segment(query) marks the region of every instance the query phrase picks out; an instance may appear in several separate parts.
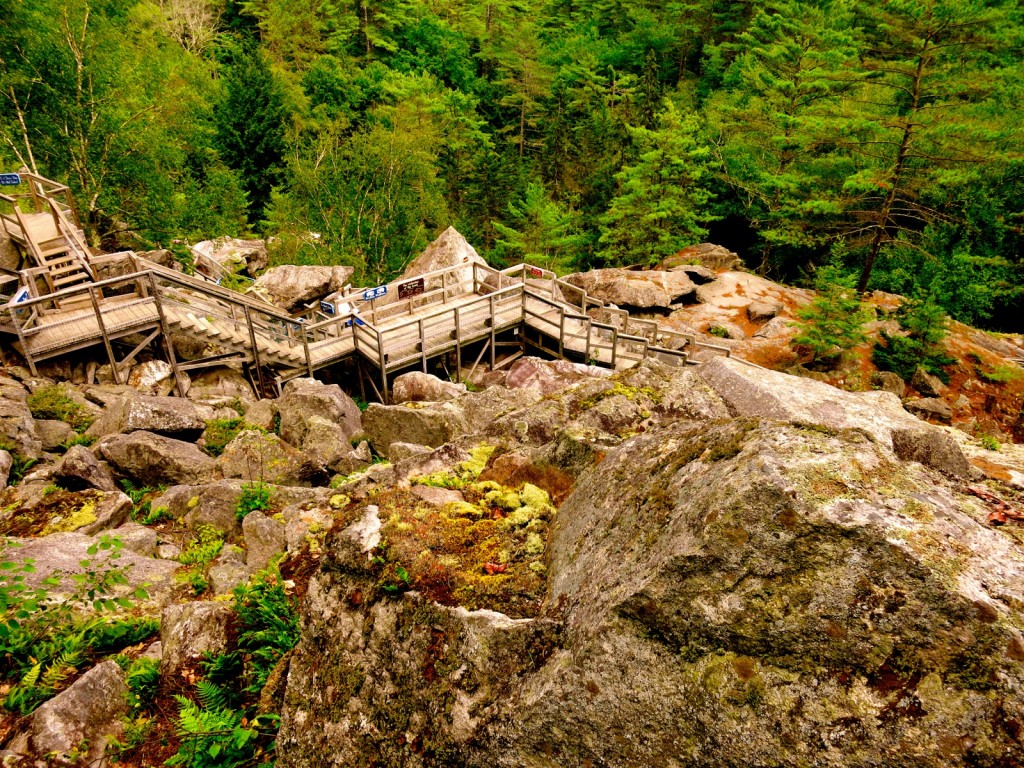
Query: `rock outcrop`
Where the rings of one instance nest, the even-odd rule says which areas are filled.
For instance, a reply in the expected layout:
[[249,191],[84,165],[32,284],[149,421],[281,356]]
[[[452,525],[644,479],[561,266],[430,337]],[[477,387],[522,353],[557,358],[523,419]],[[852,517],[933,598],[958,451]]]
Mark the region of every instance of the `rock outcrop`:
[[227,237],[223,237],[212,240],[202,241],[191,247],[197,271],[215,278],[225,274],[245,273],[250,277],[255,278],[259,272],[267,267],[269,259],[266,243],[262,240],[250,240]]
[[587,292],[588,296],[627,309],[668,311],[674,306],[695,298],[697,287],[685,271],[638,271],[622,269],[601,269],[565,276],[565,281]]
[[303,309],[305,305],[318,300],[342,288],[347,284],[353,273],[353,268],[341,266],[313,266],[284,265],[270,268],[254,282],[249,291],[269,302],[289,312]]

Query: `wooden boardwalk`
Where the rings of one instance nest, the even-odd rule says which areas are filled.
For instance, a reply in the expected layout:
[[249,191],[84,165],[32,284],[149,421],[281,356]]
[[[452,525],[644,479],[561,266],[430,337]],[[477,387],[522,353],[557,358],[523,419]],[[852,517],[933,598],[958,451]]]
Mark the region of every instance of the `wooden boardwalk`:
[[[362,291],[351,291],[338,299],[355,307],[359,317],[326,315],[317,309],[295,317],[253,296],[236,293],[196,277],[184,275],[128,254],[92,258],[91,265],[100,276],[118,258],[121,275],[79,285],[5,306],[0,313],[0,331],[15,337],[15,344],[33,370],[36,362],[102,343],[116,375],[146,344],[159,342],[176,372],[237,359],[250,365],[263,380],[265,370],[276,385],[355,357],[377,374],[382,387],[377,394],[387,400],[389,375],[415,366],[427,371],[429,359],[454,354],[457,372],[463,368],[462,354],[470,344],[479,346],[477,364],[487,353],[488,366],[496,366],[502,343],[543,350],[550,355],[623,370],[651,356],[671,365],[687,365],[696,351],[728,355],[728,348],[700,343],[693,336],[674,332],[593,301],[581,290],[559,280],[551,273],[522,265],[501,271],[480,264],[449,268],[415,278],[421,292],[399,300],[401,282],[388,285],[384,300],[365,301]],[[173,332],[205,343],[212,353],[201,360],[178,363],[167,340]],[[126,357],[116,359],[114,343],[136,345]],[[595,312],[603,315],[607,322],[594,320]]]

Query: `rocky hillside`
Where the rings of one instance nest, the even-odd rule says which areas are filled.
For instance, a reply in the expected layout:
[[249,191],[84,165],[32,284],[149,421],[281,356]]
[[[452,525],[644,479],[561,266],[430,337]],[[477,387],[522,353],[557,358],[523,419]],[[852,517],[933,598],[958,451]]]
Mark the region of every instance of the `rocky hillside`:
[[523,357],[479,392],[416,372],[395,382],[395,404],[359,407],[337,386],[296,379],[278,400],[253,402],[224,370],[198,380],[185,400],[112,385],[75,385],[8,368],[0,378],[3,498],[5,628],[3,750],[11,764],[94,763],[106,752],[125,765],[251,765],[275,759],[280,766],[773,765],[999,766],[1024,764],[1024,548],[1024,463],[1011,445],[991,452],[963,431],[924,423],[888,391],[855,392],[722,358],[680,372],[651,362],[621,373]]

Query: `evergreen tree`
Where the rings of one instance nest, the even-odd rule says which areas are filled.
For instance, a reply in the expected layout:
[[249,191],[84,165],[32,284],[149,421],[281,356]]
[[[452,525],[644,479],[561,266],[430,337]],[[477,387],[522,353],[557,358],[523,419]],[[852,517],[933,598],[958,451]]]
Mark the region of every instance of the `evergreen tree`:
[[601,219],[601,258],[607,264],[654,264],[707,236],[705,225],[712,219],[706,207],[713,195],[708,188],[712,152],[699,138],[699,123],[696,115],[681,115],[671,102],[667,102],[656,129],[630,128],[630,135],[639,152],[638,161],[626,166],[616,177],[621,189]]
[[506,262],[523,261],[541,266],[547,269],[560,272],[569,271],[577,256],[582,240],[577,230],[577,215],[549,198],[542,184],[532,182],[527,185],[525,195],[521,203],[510,203],[508,208],[510,224],[492,223],[499,236],[495,253]]
[[285,133],[288,117],[282,92],[263,53],[258,49],[238,52],[225,77],[226,97],[216,108],[217,139],[222,156],[229,166],[240,173],[243,185],[248,195],[250,221],[259,221],[269,200],[272,188],[282,181],[282,160],[285,149]]
[[862,327],[870,318],[870,313],[863,305],[858,294],[854,289],[854,275],[844,275],[837,265],[827,265],[817,271],[815,286],[817,294],[810,304],[796,311],[800,321],[799,332],[793,339],[792,344],[809,352],[812,363],[833,367],[840,361],[844,352],[867,339]]

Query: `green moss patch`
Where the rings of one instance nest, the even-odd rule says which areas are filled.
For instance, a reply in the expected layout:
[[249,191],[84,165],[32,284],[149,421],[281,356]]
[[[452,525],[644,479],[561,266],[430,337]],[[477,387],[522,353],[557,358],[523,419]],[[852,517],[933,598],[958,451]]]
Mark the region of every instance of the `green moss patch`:
[[20,507],[16,505],[6,510],[0,518],[0,535],[23,537],[37,536],[60,532],[70,532],[96,521],[96,508],[103,498],[103,492],[92,490],[71,492],[55,487],[39,503],[29,507]]
[[95,418],[90,411],[68,395],[67,390],[59,385],[50,385],[39,388],[28,397],[27,404],[34,419],[45,420],[57,420],[64,421],[77,432],[82,433],[91,425]]

